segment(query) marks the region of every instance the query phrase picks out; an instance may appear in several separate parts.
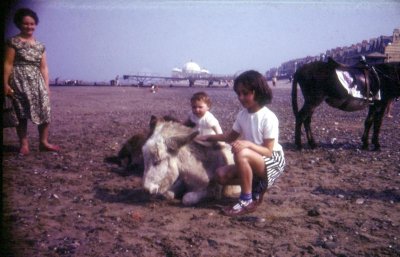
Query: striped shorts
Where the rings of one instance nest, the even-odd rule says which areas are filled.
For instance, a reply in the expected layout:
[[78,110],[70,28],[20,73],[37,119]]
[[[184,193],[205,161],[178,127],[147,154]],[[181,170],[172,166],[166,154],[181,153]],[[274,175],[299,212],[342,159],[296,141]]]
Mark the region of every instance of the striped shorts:
[[265,164],[265,169],[268,182],[267,187],[268,188],[270,188],[278,177],[283,173],[285,165],[285,160],[283,151],[273,151],[272,155],[271,157],[267,157],[263,156],[263,157]]

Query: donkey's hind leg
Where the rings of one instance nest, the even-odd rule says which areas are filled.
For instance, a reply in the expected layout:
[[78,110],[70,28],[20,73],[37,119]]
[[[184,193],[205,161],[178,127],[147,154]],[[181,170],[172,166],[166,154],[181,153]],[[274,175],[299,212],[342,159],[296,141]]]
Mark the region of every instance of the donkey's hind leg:
[[[301,150],[302,148],[302,140],[301,138],[302,134],[301,130],[304,123],[304,127],[307,133],[306,125],[306,123],[305,123],[308,118],[310,114],[310,110],[309,105],[308,105],[305,103],[296,116],[295,135],[295,142],[297,149]],[[308,138],[308,134],[307,134],[307,138]]]
[[312,101],[314,102],[306,101],[304,104],[302,111],[304,110],[304,129],[306,132],[306,133],[308,144],[313,150],[317,145],[315,142],[313,134],[311,128],[311,122],[313,114],[314,114],[315,108],[322,103],[322,99],[318,99],[318,101]]
[[311,127],[311,123],[313,112],[313,110],[306,119],[305,118],[304,125],[308,142],[309,146],[313,149],[315,149],[317,145],[316,145],[312,132]]
[[301,129],[303,122],[302,113],[300,112],[296,114],[295,121],[295,144],[298,150],[299,148],[299,151],[302,147],[301,133]]
[[315,110],[315,108],[321,103],[314,103],[312,104],[308,102],[305,102],[302,108],[299,112],[297,117],[296,118],[296,145],[301,147],[301,126],[304,122],[304,126],[308,143],[311,148],[315,148],[316,146],[315,140],[314,140],[311,128],[311,124],[312,116]]

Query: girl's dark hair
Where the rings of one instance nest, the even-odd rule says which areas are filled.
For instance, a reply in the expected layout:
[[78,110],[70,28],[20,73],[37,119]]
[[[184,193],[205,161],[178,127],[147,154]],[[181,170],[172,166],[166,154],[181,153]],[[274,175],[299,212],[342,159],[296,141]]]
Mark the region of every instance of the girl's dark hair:
[[15,25],[19,28],[21,28],[21,23],[22,25],[23,19],[24,17],[29,16],[35,20],[36,26],[39,22],[39,19],[36,13],[32,10],[28,8],[21,8],[17,10],[14,16],[14,18],[13,20]]
[[269,86],[266,79],[263,75],[258,72],[253,70],[249,70],[244,72],[237,77],[234,81],[234,91],[238,94],[238,88],[239,84],[243,85],[248,91],[254,91],[255,101],[262,106],[271,103],[273,97],[271,88]]

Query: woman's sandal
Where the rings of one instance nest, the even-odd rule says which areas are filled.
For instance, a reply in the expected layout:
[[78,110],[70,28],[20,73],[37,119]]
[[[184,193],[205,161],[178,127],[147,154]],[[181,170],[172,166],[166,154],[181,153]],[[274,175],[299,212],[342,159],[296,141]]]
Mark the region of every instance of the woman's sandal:
[[242,215],[254,212],[256,209],[258,205],[257,202],[253,201],[245,206],[244,202],[239,200],[239,203],[238,203],[231,207],[223,208],[222,211],[224,215],[233,217]]

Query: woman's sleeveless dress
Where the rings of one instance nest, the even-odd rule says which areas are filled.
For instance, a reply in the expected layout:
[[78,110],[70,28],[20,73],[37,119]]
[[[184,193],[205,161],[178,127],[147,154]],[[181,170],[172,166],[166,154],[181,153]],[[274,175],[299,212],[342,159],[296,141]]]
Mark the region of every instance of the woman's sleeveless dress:
[[50,115],[50,101],[48,92],[46,87],[45,82],[40,70],[40,63],[46,47],[41,43],[37,41],[33,44],[21,41],[17,36],[7,39],[7,45],[15,49],[15,58],[9,84],[14,91],[14,104],[17,115],[19,119],[29,119],[36,124],[50,123],[51,118]]

